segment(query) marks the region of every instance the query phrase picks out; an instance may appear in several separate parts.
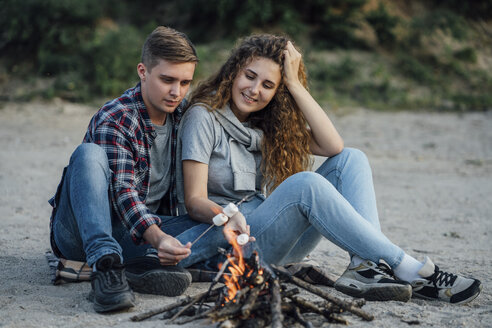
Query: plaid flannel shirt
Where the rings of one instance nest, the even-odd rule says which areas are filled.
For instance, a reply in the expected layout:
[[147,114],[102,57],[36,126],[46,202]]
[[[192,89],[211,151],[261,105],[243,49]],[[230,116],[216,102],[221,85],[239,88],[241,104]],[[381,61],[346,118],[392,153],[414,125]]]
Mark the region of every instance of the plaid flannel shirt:
[[[161,219],[149,210],[144,203],[149,192],[150,170],[150,150],[156,135],[142,97],[139,82],[134,88],[130,88],[120,97],[106,103],[92,118],[83,142],[97,144],[105,150],[109,161],[109,166],[112,171],[112,177],[110,185],[110,199],[114,212],[121,221],[130,231],[133,241],[137,244],[143,243],[143,234],[147,228],[153,224],[161,225]],[[170,162],[171,168],[170,207],[172,215],[178,215],[176,205],[176,157],[177,130],[186,105],[185,99],[172,114],[168,115],[168,119],[172,119],[172,145]]]

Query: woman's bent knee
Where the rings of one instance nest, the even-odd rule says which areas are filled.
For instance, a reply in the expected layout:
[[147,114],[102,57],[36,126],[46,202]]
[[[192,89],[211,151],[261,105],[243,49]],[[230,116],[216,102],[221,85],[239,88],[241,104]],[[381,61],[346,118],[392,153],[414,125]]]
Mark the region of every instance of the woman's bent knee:
[[347,156],[352,160],[367,162],[368,162],[368,159],[365,153],[362,151],[358,149],[354,148],[344,148],[344,150],[339,154],[345,154],[343,155]]

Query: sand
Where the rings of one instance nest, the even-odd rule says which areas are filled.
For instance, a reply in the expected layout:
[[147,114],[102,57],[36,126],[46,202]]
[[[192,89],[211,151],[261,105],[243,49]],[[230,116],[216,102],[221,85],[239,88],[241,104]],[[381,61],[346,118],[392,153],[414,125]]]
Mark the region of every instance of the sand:
[[[372,322],[366,322],[347,314],[351,327],[404,327],[413,321],[421,327],[481,327],[492,326],[492,298],[489,287],[492,281],[492,241],[492,112],[463,114],[447,113],[377,112],[361,109],[329,112],[344,139],[346,146],[359,148],[367,154],[372,165],[382,228],[386,235],[410,254],[422,260],[428,256],[443,269],[475,277],[481,280],[484,287],[481,295],[468,305],[451,305],[440,302],[413,299],[408,302],[370,302],[363,307],[377,318]],[[128,311],[106,315],[96,314],[87,298],[91,284],[83,283],[54,286],[50,283],[50,273],[44,254],[49,248],[49,225],[50,207],[47,202],[56,188],[61,172],[74,148],[80,143],[90,118],[98,108],[53,101],[52,102],[0,103],[0,327],[162,327],[166,323],[157,317],[141,323],[134,323],[128,320],[133,315],[174,301],[174,298],[137,294],[138,306]],[[310,256],[335,275],[342,274],[348,260],[346,253],[324,240]],[[208,288],[208,283],[196,283],[186,293],[195,294]],[[184,327],[207,327],[207,322],[195,322]],[[331,288],[325,287],[331,292],[344,297]]]

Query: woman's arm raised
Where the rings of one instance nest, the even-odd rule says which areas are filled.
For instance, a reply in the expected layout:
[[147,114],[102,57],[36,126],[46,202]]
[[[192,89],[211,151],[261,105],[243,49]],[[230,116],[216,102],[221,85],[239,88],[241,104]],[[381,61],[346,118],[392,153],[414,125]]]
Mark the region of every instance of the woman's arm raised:
[[284,51],[285,55],[284,66],[284,82],[286,86],[301,110],[308,123],[311,130],[312,138],[310,145],[311,152],[315,155],[330,157],[340,153],[343,149],[344,145],[343,140],[339,134],[331,121],[324,111],[320,106],[304,87],[299,80],[298,76],[298,72],[301,59],[301,54],[295,48],[289,40]]

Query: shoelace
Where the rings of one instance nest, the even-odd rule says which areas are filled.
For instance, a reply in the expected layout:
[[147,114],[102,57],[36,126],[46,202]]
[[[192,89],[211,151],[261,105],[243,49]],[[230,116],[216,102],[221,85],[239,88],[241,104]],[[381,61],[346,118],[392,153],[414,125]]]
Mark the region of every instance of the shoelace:
[[444,284],[446,287],[450,285],[452,286],[457,278],[459,276],[450,273],[439,270],[438,266],[435,266],[435,270],[434,274],[430,277],[427,279],[430,281],[434,284],[435,287],[441,286]]
[[384,263],[378,263],[377,266],[376,271],[378,271],[382,274],[386,275],[392,278],[396,278],[394,277],[394,273],[393,271],[389,266]]
[[106,281],[109,286],[113,285],[121,285],[123,280],[122,279],[122,271],[118,270],[111,270],[111,269],[104,272],[103,271],[104,275]]

